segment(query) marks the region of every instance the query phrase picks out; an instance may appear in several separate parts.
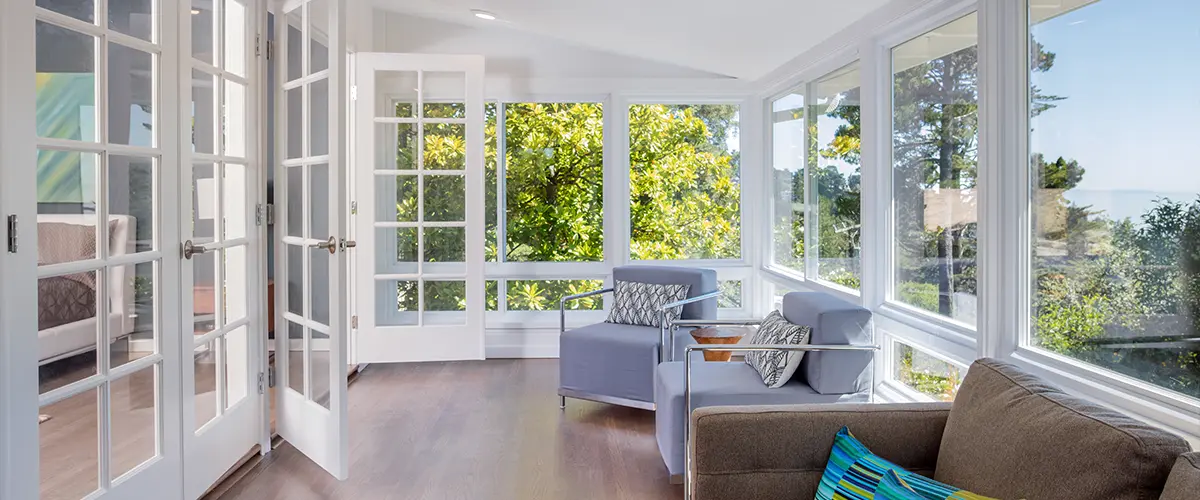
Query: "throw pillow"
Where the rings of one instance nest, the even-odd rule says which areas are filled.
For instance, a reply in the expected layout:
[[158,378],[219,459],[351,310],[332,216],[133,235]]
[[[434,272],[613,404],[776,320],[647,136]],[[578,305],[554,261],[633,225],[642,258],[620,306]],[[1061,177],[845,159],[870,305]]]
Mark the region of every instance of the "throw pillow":
[[[768,388],[779,388],[788,382],[797,370],[804,355],[804,351],[774,351],[750,351],[745,354],[745,361],[759,373]],[[772,311],[763,321],[751,339],[752,344],[762,344],[802,345],[808,343],[811,335],[811,327],[792,324],[778,311]]]
[[875,498],[884,477],[890,470],[923,500],[993,500],[988,497],[975,494],[947,485],[908,471],[874,454],[853,436],[847,428],[843,427],[836,435],[830,457],[818,488],[815,500],[851,499],[851,500]]
[[[610,323],[657,327],[662,326],[664,317],[662,306],[686,298],[691,285],[665,285],[617,280],[614,285],[614,301],[606,321]],[[682,306],[670,309],[670,320],[678,319],[682,312]]]
[[926,500],[922,496],[917,493],[901,478],[897,474],[894,469],[889,469],[884,475],[877,488],[874,497],[875,500]]

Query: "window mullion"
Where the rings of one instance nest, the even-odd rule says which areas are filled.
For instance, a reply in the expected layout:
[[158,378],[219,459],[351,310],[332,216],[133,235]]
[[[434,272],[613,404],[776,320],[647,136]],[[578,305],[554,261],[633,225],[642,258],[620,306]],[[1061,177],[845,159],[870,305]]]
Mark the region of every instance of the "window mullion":
[[[506,216],[507,212],[506,189],[507,164],[506,159],[506,103],[498,102],[496,106],[496,123],[495,128],[496,150],[496,228],[497,262],[506,262],[507,230]],[[502,298],[506,293],[502,290],[498,290],[498,296]]]

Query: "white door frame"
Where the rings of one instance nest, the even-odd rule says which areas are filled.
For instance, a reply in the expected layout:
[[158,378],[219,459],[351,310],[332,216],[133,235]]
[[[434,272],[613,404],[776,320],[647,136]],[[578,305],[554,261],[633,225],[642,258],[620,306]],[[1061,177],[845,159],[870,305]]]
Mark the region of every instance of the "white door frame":
[[[37,355],[38,345],[36,335],[0,335],[0,498],[37,498],[39,494],[38,381]],[[35,52],[30,50],[35,37],[34,0],[7,0],[2,8],[5,14],[0,17],[0,72],[0,115],[5,117],[0,123],[0,165],[36,165],[35,130],[31,125],[36,117],[34,79],[29,76],[36,72]],[[0,330],[6,332],[20,332],[29,328],[29,311],[37,311],[37,296],[28,292],[37,287],[36,252],[32,246],[26,246],[13,253],[7,248],[8,232],[6,218],[16,216],[19,235],[29,235],[29,223],[36,220],[36,207],[27,201],[29,186],[36,185],[36,170],[28,168],[0,168],[0,279]]]
[[[355,172],[356,211],[354,225],[360,246],[356,266],[356,360],[360,362],[393,362],[484,359],[484,171],[483,79],[484,57],[476,55],[447,55],[372,53],[363,52],[355,55],[355,148],[358,167]],[[427,178],[447,174],[465,177],[465,220],[461,222],[425,222],[423,208],[418,208],[414,222],[376,221],[376,196],[377,178],[417,178],[417,207],[423,207],[423,191]],[[465,123],[466,159],[464,171],[424,170],[423,165],[424,126],[428,124]],[[416,126],[415,169],[403,171],[379,167],[378,154],[396,154],[377,142],[378,126]],[[376,267],[377,254],[391,247],[376,241],[376,230],[415,228],[418,241],[415,263],[403,263],[407,271],[380,272]],[[465,263],[460,267],[452,263],[427,264],[423,255],[425,228],[463,227],[465,231]],[[392,325],[377,325],[377,308],[391,297],[377,298],[380,283],[396,283],[402,281],[415,282],[419,297],[416,311],[396,314],[410,316]],[[383,89],[376,89],[377,72],[401,72],[415,76],[416,91],[412,117],[396,118],[391,102],[379,103]],[[464,281],[466,306],[463,313],[425,314],[424,285],[427,281]],[[427,95],[431,100],[464,102],[466,118],[423,118]],[[462,74],[463,88],[442,95],[425,84],[425,75],[432,72]],[[453,324],[426,321],[440,315],[454,318]]]
[[[347,243],[344,223],[348,214],[346,190],[346,127],[345,84],[347,78],[345,50],[345,0],[286,0],[275,12],[276,63],[275,134],[275,204],[279,215],[276,225],[276,305],[275,368],[277,375],[277,433],[339,480],[348,477],[347,368]],[[328,318],[323,321],[313,316],[312,259],[328,249],[328,298]],[[325,190],[327,234],[311,234],[314,220],[310,195],[314,193],[310,175],[316,166],[325,166],[327,186]],[[289,331],[293,324],[303,332],[301,355],[303,360],[301,393],[291,387],[296,383],[289,380],[289,367],[292,348]],[[301,48],[299,76],[289,78],[289,22],[293,12],[300,16]],[[326,84],[325,121],[326,143],[312,141],[313,124],[322,121],[313,114],[311,96],[321,91],[317,85]],[[289,265],[292,249],[303,262],[299,289],[302,307],[289,303]],[[289,137],[288,98],[290,90],[301,92],[300,141]],[[328,373],[312,372],[313,336],[328,336]],[[301,178],[302,194],[299,214],[289,212],[289,175]],[[320,70],[312,68],[310,39],[325,43],[328,67]],[[328,398],[313,393],[313,382],[327,378]],[[301,235],[289,235],[289,219],[300,217]],[[289,139],[301,146],[301,151],[289,156]],[[315,28],[310,16],[325,20],[326,26]],[[326,12],[313,12],[312,5],[328,7]]]

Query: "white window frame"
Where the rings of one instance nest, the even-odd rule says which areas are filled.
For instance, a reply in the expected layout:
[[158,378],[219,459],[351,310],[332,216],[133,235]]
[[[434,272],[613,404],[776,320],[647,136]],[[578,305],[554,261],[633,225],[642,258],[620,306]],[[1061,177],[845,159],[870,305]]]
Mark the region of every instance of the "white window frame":
[[[981,356],[1007,360],[1067,390],[1171,430],[1200,445],[1200,400],[1030,345],[1031,263],[1028,187],[1028,0],[931,0],[914,5],[885,7],[891,17],[872,18],[837,35],[839,41],[802,56],[805,66],[760,94],[764,145],[760,176],[767,183],[773,182],[771,107],[774,100],[802,88],[807,104],[809,83],[861,56],[862,90],[863,281],[861,295],[850,294],[773,263],[771,198],[755,205],[764,215],[758,222],[759,238],[767,243],[759,248],[759,312],[773,307],[772,286],[831,293],[875,311],[876,341],[886,348],[898,340],[944,361],[965,367]],[[973,12],[978,15],[979,93],[978,315],[977,328],[894,301],[892,206],[891,48]],[[875,375],[880,399],[894,401],[928,400],[892,378],[892,352],[876,356]]]

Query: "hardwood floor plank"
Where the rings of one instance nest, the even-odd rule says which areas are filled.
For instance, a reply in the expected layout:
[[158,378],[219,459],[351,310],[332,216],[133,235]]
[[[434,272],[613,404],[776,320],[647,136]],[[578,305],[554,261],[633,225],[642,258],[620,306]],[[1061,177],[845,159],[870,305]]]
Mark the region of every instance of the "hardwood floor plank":
[[349,479],[339,483],[290,445],[284,444],[253,472],[220,497],[227,500],[289,499],[480,499],[499,500],[622,499],[641,500],[682,498],[682,486],[671,485],[654,440],[654,412],[568,399],[567,410],[559,410],[556,393],[558,373],[557,360],[493,360],[477,362],[402,364],[376,364],[365,369],[349,392],[351,465]]

